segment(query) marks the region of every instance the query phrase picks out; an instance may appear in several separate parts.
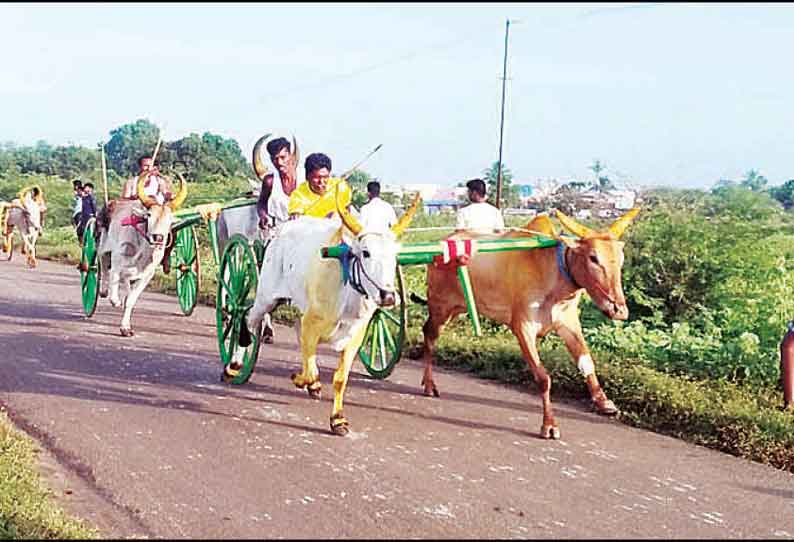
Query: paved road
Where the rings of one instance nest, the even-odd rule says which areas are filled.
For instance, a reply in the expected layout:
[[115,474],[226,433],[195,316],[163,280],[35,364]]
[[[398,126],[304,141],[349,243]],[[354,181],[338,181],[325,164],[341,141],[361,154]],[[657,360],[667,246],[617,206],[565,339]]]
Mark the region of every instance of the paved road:
[[535,437],[540,424],[540,401],[535,394],[439,369],[436,381],[443,395],[439,400],[420,395],[420,366],[404,359],[387,381],[371,380],[357,363],[347,392],[346,411],[353,432],[345,439],[331,435],[327,427],[331,408],[330,381],[335,359],[326,354],[319,360],[325,395],[319,403],[291,385],[289,375],[299,366],[293,331],[277,327],[276,344],[261,351],[258,368],[248,385],[233,387],[220,384],[213,309],[200,306],[190,318],[180,316],[175,298],[153,293],[144,294],[134,316],[135,338],[119,337],[120,312],[102,300],[92,320],[81,316],[78,273],[71,267],[45,261],[33,272],[21,260],[0,263],[0,400],[16,423],[40,441],[45,449],[42,468],[66,509],[92,523],[107,537],[280,538],[794,538],[794,477],[788,473],[627,426],[592,413],[578,403],[556,403],[563,439],[547,442]]

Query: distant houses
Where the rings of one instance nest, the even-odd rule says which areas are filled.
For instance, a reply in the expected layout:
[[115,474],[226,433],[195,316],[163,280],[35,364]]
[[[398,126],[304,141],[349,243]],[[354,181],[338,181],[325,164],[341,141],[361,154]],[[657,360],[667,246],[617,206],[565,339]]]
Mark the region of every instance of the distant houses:
[[[516,208],[504,209],[505,215],[518,214],[532,214],[557,208],[578,218],[611,218],[619,216],[636,204],[638,196],[635,190],[617,187],[601,190],[591,182],[571,178],[564,181],[553,179],[540,179],[531,183],[524,183],[513,181],[512,185],[518,188],[520,205]],[[454,213],[461,207],[468,204],[467,189],[463,187],[420,183],[408,183],[400,185],[382,184],[381,190],[382,194],[390,194],[398,201],[402,201],[405,194],[421,193],[424,211],[429,214],[444,213]]]

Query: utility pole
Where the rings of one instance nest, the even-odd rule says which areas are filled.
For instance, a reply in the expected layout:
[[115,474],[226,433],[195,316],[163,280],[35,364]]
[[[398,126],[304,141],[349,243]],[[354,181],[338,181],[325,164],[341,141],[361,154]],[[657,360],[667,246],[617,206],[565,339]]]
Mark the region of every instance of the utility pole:
[[506,83],[507,51],[510,21],[508,18],[506,21],[505,44],[503,75],[501,114],[500,131],[499,152],[498,167],[497,182],[496,207],[500,207],[502,188],[502,147],[503,139],[504,117],[504,110]]

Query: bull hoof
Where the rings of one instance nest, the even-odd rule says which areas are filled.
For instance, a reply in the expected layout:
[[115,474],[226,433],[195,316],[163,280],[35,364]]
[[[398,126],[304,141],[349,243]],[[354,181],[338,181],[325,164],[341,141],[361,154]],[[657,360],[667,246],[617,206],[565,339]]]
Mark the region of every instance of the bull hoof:
[[317,400],[321,400],[321,392],[322,386],[318,381],[315,385],[309,386],[306,388],[308,393],[310,397]]
[[423,380],[421,384],[424,388],[423,393],[425,396],[430,397],[440,398],[440,394],[434,382],[430,382],[430,387],[426,386],[424,380]]
[[100,291],[99,293],[99,297],[102,298],[107,298],[108,296],[108,292],[106,291]]
[[594,401],[593,406],[597,413],[601,415],[608,416],[614,416],[619,414],[620,410],[616,406],[611,400],[607,399],[606,401]]
[[134,336],[134,331],[131,329],[120,328],[121,336],[124,337],[130,337]]
[[221,381],[226,383],[230,382],[239,375],[242,369],[242,365],[234,362],[233,362],[228,365],[224,366],[224,369],[221,375]]
[[330,421],[330,427],[333,434],[340,436],[346,436],[349,432],[349,422],[340,414],[335,416],[331,416]]
[[541,438],[545,439],[549,439],[558,440],[561,436],[559,427],[556,422],[551,424],[543,424],[541,428],[540,434]]
[[263,343],[268,344],[273,344],[274,342],[274,333],[272,328],[265,328],[263,334]]
[[121,306],[121,302],[117,300],[113,300],[112,297],[109,301],[112,307],[117,308]]

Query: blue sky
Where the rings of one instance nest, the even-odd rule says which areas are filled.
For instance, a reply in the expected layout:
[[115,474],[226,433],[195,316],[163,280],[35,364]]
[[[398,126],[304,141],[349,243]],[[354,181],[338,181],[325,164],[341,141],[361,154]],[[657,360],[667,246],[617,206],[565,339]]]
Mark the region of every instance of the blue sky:
[[516,20],[510,26],[503,160],[519,183],[549,177],[588,177],[594,158],[603,161],[611,178],[641,185],[707,188],[721,177],[738,178],[754,167],[776,185],[794,177],[794,72],[790,58],[794,45],[794,4],[525,4],[425,3],[277,4],[127,4],[0,4],[0,142],[96,145],[118,126],[144,117],[162,126],[167,140],[207,131],[237,139],[246,156],[262,133],[296,134],[303,153],[321,151],[331,155],[336,173],[345,170],[381,142],[383,147],[363,168],[389,183],[427,182],[449,185],[478,175],[498,157],[500,106],[505,19]]

